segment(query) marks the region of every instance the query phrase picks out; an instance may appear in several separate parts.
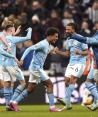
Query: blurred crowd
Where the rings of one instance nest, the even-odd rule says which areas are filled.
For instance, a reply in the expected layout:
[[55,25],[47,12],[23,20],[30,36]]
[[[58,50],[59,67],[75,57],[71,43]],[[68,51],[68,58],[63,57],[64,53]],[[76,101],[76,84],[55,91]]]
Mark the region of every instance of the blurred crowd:
[[[98,0],[0,0],[0,30],[2,30],[1,24],[2,26],[2,21],[8,17],[10,18],[8,19],[14,20],[18,27],[20,24],[22,27],[21,31],[21,35],[25,35],[25,31],[28,26],[32,27],[32,37],[31,41],[26,41],[28,42],[22,43],[17,45],[17,57],[19,60],[25,50],[27,48],[33,44],[35,44],[41,40],[45,38],[45,32],[48,27],[52,26],[56,27],[60,30],[60,34],[62,35],[64,34],[64,30],[67,24],[72,22],[77,24],[78,28],[78,33],[79,33],[85,36],[90,36],[94,34],[98,28]],[[56,73],[58,76],[58,74],[63,75],[61,74],[65,72],[64,71],[68,62],[68,58],[63,57],[65,58],[58,56],[60,55],[49,55],[47,58],[45,65],[45,69],[46,69],[50,70],[50,74],[53,75]],[[64,49],[65,51],[65,40],[60,37],[60,38],[56,45],[63,51]],[[30,62],[31,57],[33,56],[31,51],[25,60],[27,64],[25,64],[23,65],[23,69],[26,70],[28,69],[28,66]]]

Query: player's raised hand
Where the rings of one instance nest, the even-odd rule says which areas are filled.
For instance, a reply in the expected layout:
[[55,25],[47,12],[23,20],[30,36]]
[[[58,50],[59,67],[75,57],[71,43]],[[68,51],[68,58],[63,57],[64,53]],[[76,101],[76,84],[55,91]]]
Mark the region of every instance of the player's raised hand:
[[14,35],[18,35],[20,33],[21,29],[21,25],[17,27],[19,28],[16,29],[16,31]]
[[30,27],[25,30],[27,31],[32,30],[32,28]]

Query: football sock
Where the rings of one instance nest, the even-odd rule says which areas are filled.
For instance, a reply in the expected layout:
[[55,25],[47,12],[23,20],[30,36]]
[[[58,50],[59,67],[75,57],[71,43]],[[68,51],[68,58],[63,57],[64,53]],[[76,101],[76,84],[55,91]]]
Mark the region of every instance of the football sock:
[[8,89],[8,87],[4,87],[4,96],[6,101],[6,105],[7,107],[9,103],[13,94],[13,88],[9,87]]
[[28,96],[28,92],[26,88],[14,101],[18,103],[26,97]]
[[15,90],[13,95],[11,99],[11,101],[13,101],[21,94],[25,87],[25,85],[19,85]]
[[74,84],[70,84],[67,88],[66,86],[65,93],[65,99],[66,107],[69,107],[71,105],[70,98],[72,93],[75,88],[75,85]]

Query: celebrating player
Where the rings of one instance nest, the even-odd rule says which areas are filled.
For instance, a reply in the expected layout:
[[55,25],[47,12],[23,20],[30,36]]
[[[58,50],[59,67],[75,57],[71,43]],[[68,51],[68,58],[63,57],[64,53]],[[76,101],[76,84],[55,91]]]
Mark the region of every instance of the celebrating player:
[[50,110],[52,112],[57,112],[61,110],[57,108],[56,109],[54,102],[53,87],[53,85],[51,81],[43,69],[43,66],[46,58],[49,52],[52,51],[51,48],[51,44],[54,44],[58,39],[58,35],[59,33],[57,29],[52,27],[50,28],[46,31],[46,39],[45,39],[34,45],[28,48],[24,53],[21,59],[21,63],[23,63],[23,61],[27,54],[32,50],[34,50],[33,57],[33,58],[30,65],[29,69],[30,71],[29,84],[27,89],[26,89],[15,99],[13,101],[10,105],[15,111],[18,111],[19,110],[17,104],[23,99],[25,98],[23,97],[27,97],[28,94],[34,91],[38,83],[41,82],[44,84],[47,90],[48,98],[49,98]]
[[93,104],[89,107],[88,108],[92,110],[96,110],[98,107],[98,90],[97,92],[98,86],[98,32],[96,32],[94,36],[90,37],[86,37],[76,34],[77,33],[71,34],[69,35],[70,39],[72,38],[81,42],[87,44],[91,47],[92,47],[93,53],[94,51],[94,56],[96,63],[96,70],[93,69],[92,71],[91,69],[91,76],[89,74],[90,78],[92,75],[93,79],[94,77],[96,81],[96,87],[95,85],[92,81],[92,79],[88,78],[86,83],[86,87],[91,93],[94,97],[94,101],[95,100]]
[[[9,110],[10,110],[9,106],[8,106],[11,99],[16,98],[16,94],[14,97],[13,92],[13,90],[11,86],[11,82],[15,82],[17,78],[19,80],[20,84],[15,90],[15,92],[18,92],[20,94],[23,90],[25,86],[26,83],[25,82],[24,77],[16,62],[13,58],[5,58],[4,65],[3,63],[4,69],[6,73],[4,77],[4,94],[6,101],[6,109]],[[32,29],[30,28],[28,28],[28,31],[26,36],[24,37],[13,36],[15,33],[15,28],[13,24],[13,22],[11,22],[10,26],[9,24],[5,26],[6,30],[5,32],[6,36],[5,36],[8,43],[9,43],[11,50],[10,54],[11,53],[14,56],[16,56],[16,44],[19,43],[32,39],[31,38]],[[4,48],[5,48],[4,44],[3,47]],[[12,96],[13,94],[13,98]]]
[[[74,41],[72,37],[71,39],[66,41],[66,50],[67,51],[63,52],[59,50],[57,49],[59,48],[55,49],[55,51],[56,53],[63,56],[69,56],[70,54],[70,60],[68,65],[66,69],[65,76],[65,87],[66,85],[65,92],[65,96],[64,100],[58,98],[58,101],[63,101],[65,103],[66,107],[66,109],[70,109],[72,108],[70,98],[72,93],[75,88],[75,84],[78,79],[79,78],[81,77],[84,71],[85,66],[86,62],[86,60],[88,52],[88,47],[87,45],[75,40]],[[66,27],[66,33],[68,34],[72,33],[71,34],[76,32],[76,25],[73,23],[69,23]]]

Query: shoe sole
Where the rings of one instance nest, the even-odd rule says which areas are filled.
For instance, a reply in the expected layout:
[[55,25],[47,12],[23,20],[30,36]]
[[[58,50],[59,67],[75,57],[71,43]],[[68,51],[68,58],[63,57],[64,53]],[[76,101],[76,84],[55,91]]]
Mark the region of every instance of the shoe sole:
[[56,98],[58,102],[62,104],[64,107],[66,104],[62,99],[58,98]]
[[58,102],[64,106],[64,109],[62,110],[66,109],[67,110],[71,110],[72,108],[73,107],[68,107],[67,109],[66,104],[62,99],[58,98],[56,98]]

